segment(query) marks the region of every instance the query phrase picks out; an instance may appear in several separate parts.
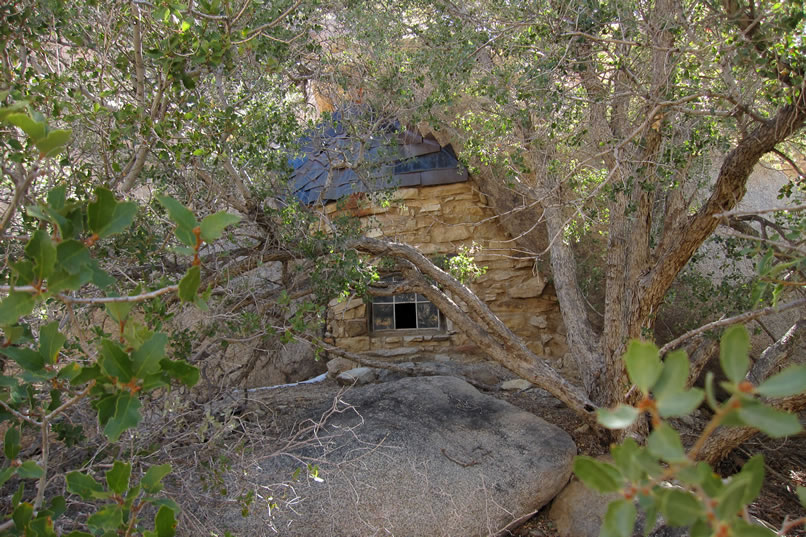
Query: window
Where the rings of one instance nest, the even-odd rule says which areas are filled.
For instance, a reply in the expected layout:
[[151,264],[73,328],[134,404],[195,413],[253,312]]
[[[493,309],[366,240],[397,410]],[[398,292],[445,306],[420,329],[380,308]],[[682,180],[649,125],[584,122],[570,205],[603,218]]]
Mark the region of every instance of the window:
[[[436,306],[422,295],[413,293],[405,293],[388,297],[373,297],[371,313],[372,317],[371,324],[373,331],[400,330],[427,329],[441,329],[440,313]],[[401,280],[400,276],[390,276],[382,279],[390,283]]]

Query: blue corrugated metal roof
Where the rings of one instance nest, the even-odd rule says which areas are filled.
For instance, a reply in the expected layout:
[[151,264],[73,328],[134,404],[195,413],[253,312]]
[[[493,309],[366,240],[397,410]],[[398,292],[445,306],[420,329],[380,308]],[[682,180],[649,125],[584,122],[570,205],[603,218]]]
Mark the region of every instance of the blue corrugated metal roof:
[[331,202],[353,193],[384,190],[397,187],[426,186],[462,182],[468,179],[467,170],[459,163],[451,146],[441,146],[433,136],[422,137],[418,132],[410,129],[402,129],[395,123],[363,144],[360,140],[351,138],[344,128],[338,115],[334,115],[332,123],[321,126],[320,131],[300,140],[300,156],[288,160],[293,169],[292,178],[293,195],[306,204]]

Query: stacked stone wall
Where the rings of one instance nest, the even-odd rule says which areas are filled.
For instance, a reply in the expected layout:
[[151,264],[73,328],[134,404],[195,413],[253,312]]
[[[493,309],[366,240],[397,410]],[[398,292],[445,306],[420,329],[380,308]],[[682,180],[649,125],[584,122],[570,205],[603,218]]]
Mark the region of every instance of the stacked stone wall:
[[[410,244],[429,257],[446,256],[458,253],[460,247],[474,245],[477,249],[474,255],[476,263],[487,268],[487,272],[468,285],[501,319],[514,332],[523,338],[533,351],[551,358],[554,366],[573,376],[573,365],[566,359],[567,349],[563,324],[553,288],[537,270],[534,260],[519,252],[516,244],[501,225],[486,199],[470,181],[447,185],[399,189],[394,193],[392,203],[385,207],[366,204],[366,200],[358,200],[346,209],[336,204],[327,205],[326,211],[330,217],[345,209],[360,218],[367,235]],[[331,301],[328,315],[327,336],[337,346],[354,352],[375,351],[384,356],[413,358],[410,348],[417,348],[422,359],[471,353],[475,350],[470,341],[446,319],[442,331],[400,330],[372,333],[369,317],[369,305],[356,298],[343,302]]]

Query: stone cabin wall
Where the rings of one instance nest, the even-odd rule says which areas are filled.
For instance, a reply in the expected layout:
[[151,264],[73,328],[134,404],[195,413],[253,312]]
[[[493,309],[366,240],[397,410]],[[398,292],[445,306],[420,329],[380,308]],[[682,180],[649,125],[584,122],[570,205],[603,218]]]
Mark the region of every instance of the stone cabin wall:
[[[524,339],[531,350],[550,359],[554,367],[573,377],[574,364],[567,357],[565,332],[553,287],[536,270],[534,260],[519,254],[515,243],[501,225],[483,195],[469,181],[446,185],[399,189],[393,193],[393,201],[388,207],[372,206],[353,208],[350,213],[360,218],[367,235],[409,244],[416,247],[426,256],[433,257],[456,254],[460,246],[476,244],[479,248],[474,255],[476,264],[487,267],[487,272],[468,285],[501,319],[510,329]],[[374,351],[383,356],[411,358],[415,351],[420,359],[444,359],[451,355],[472,353],[479,350],[445,318],[442,331],[396,330],[392,333],[372,333],[369,317],[369,306],[360,299],[354,298],[344,302],[332,301],[329,306],[326,338],[335,345],[353,352]],[[339,210],[334,202],[325,208],[328,216],[336,216]]]

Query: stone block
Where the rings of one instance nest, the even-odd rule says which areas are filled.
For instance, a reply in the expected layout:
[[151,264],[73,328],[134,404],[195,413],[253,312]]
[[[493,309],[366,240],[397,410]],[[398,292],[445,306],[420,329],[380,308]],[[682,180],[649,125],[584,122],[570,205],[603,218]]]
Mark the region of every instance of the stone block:
[[374,382],[377,378],[377,370],[369,367],[358,367],[341,373],[335,378],[341,385],[362,385]]
[[548,323],[546,317],[542,315],[532,316],[529,320],[529,324],[540,329],[544,329],[548,327]]
[[349,337],[337,338],[336,345],[339,347],[351,352],[361,352],[369,350],[370,347],[369,336],[360,336],[358,337]]
[[341,373],[355,368],[358,364],[350,360],[341,357],[337,357],[332,359],[327,362],[327,368],[328,372],[331,377],[336,377]]
[[405,200],[416,199],[420,197],[420,188],[398,188],[394,193],[394,200]]
[[353,320],[345,321],[344,326],[344,332],[346,336],[351,337],[367,335],[368,331],[367,323],[365,319],[355,319]]
[[530,298],[539,297],[542,293],[546,285],[545,281],[539,274],[519,284],[514,285],[509,289],[508,294],[511,298]]
[[462,225],[452,225],[439,228],[432,228],[432,236],[437,240],[445,242],[463,241],[470,238],[472,234],[472,228],[468,225],[460,224]]

